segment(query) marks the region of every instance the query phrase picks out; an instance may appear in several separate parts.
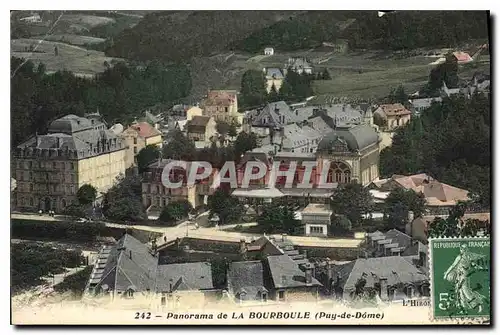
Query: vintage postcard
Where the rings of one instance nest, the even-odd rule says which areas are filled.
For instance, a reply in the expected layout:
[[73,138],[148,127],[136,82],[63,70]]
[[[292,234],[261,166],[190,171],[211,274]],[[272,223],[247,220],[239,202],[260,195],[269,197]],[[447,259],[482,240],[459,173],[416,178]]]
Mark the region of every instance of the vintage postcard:
[[420,11],[384,10],[331,11],[73,10],[15,10],[10,12],[11,38],[10,88],[11,134],[11,323],[15,325],[467,325],[489,325],[491,316],[491,101],[489,11]]

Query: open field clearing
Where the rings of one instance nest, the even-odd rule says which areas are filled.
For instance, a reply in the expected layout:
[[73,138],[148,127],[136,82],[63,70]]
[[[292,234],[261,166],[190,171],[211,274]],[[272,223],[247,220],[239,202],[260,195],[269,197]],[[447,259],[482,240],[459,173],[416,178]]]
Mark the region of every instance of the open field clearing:
[[391,89],[400,85],[404,86],[409,93],[417,84],[417,87],[426,82],[431,67],[427,65],[415,65],[417,66],[398,67],[375,70],[364,72],[349,72],[344,69],[335,70],[335,69],[330,70],[331,80],[321,80],[312,82],[314,91],[317,95],[331,94],[341,96],[368,98],[374,98],[384,96],[389,94]]
[[[59,34],[55,35],[50,35],[45,38],[48,41],[60,42],[69,44],[74,45],[83,46],[89,44],[96,44],[101,43],[105,41],[105,39],[96,37],[86,36],[71,34]],[[34,36],[33,39],[43,39],[45,36]]]
[[115,19],[109,17],[89,15],[77,14],[66,14],[61,17],[61,21],[67,22],[71,24],[74,24],[86,27],[88,29],[99,26],[114,23]]
[[[48,71],[68,70],[80,75],[92,75],[105,70],[104,61],[110,63],[114,58],[104,56],[103,52],[88,50],[80,47],[58,42],[44,41],[39,45],[35,52],[29,52],[31,46],[36,46],[40,40],[32,39],[19,39],[11,41],[11,55],[20,58],[29,59],[35,63],[41,62],[45,64]],[[55,55],[55,49],[56,45],[58,49],[58,56]]]

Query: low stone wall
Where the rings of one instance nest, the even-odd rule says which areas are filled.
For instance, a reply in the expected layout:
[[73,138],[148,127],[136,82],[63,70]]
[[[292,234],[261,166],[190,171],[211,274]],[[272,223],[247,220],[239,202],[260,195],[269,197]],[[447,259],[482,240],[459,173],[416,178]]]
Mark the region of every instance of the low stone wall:
[[[210,240],[191,238],[181,238],[179,247],[175,244],[166,248],[160,252],[160,256],[165,256],[175,254],[181,257],[187,257],[188,254],[185,250],[185,246],[192,250],[191,259],[203,259],[202,251],[208,251],[211,253],[207,253],[207,257],[212,258],[214,254],[236,255],[235,256],[240,254],[240,246],[238,242],[234,242],[214,240]],[[334,260],[352,260],[357,259],[362,252],[360,248],[313,247],[309,247],[295,246],[301,253],[306,251],[308,258],[317,257],[328,257]]]
[[314,247],[303,247],[297,246],[296,248],[301,252],[307,252],[307,257],[310,258],[316,257],[320,258],[327,257],[333,260],[343,261],[356,260],[362,252],[360,248],[336,248]]

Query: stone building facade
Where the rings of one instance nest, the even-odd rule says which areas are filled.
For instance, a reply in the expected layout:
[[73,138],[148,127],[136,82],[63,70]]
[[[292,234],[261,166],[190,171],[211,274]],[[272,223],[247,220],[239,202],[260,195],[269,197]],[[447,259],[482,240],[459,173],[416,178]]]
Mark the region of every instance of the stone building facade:
[[131,125],[120,134],[119,136],[123,138],[125,142],[127,147],[126,166],[128,168],[136,164],[136,157],[139,152],[144,148],[149,145],[155,145],[161,148],[162,146],[162,133],[152,125],[146,122],[136,122]]
[[[300,199],[306,198],[313,202],[323,203],[329,200],[334,188],[341,184],[349,183],[355,181],[365,186],[379,177],[378,165],[379,161],[379,137],[375,129],[365,124],[360,125],[338,127],[320,140],[315,153],[281,152],[271,155],[265,152],[252,151],[246,153],[237,169],[238,186],[242,187],[245,171],[249,162],[256,161],[264,162],[268,170],[264,177],[258,180],[251,180],[248,188],[237,188],[232,195],[242,198],[265,198],[288,197]],[[272,173],[275,162],[279,162],[279,171],[288,171],[295,161],[297,167],[294,174],[292,188],[285,188],[286,177],[277,177]],[[306,165],[312,165],[312,170],[309,181],[304,179],[307,170]],[[325,181],[334,185],[331,189],[319,187],[320,183]],[[311,183],[313,188],[303,188],[301,184],[306,184]],[[323,173],[326,180],[320,180]]]
[[14,154],[15,165],[13,173],[17,181],[16,208],[29,211],[41,210],[45,211],[52,210],[60,212],[68,205],[76,201],[76,193],[82,185],[89,184],[95,187],[99,193],[106,192],[114,183],[119,175],[125,173],[126,147],[124,141],[111,131],[108,130],[103,122],[74,115],[68,115],[52,122],[49,127],[47,134],[34,136],[17,147]]
[[213,117],[217,121],[222,121],[230,123],[236,121],[241,124],[242,120],[242,115],[238,114],[238,109],[237,92],[230,90],[213,90],[208,92],[207,98],[203,101],[203,115]]
[[190,170],[189,166],[185,169],[179,167],[171,170],[169,178],[171,182],[183,181],[184,186],[176,188],[169,188],[165,186],[162,180],[162,174],[165,167],[172,160],[166,159],[162,159],[149,165],[146,171],[143,175],[142,188],[142,199],[143,205],[147,208],[149,212],[161,211],[168,203],[175,201],[185,200],[189,201],[194,208],[204,204],[205,199],[210,193],[210,187],[213,180],[213,175],[205,180],[199,181],[194,185],[187,186],[187,175]]

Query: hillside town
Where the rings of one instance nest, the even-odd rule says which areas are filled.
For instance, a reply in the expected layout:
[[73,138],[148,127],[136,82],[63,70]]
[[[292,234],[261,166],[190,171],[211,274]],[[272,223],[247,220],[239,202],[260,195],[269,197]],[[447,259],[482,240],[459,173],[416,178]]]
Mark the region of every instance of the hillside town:
[[[71,273],[83,273],[80,299],[84,302],[97,300],[135,308],[144,304],[158,310],[173,310],[181,306],[195,309],[226,302],[238,306],[306,301],[337,301],[352,305],[399,303],[408,299],[427,300],[431,296],[428,239],[437,236],[490,236],[489,191],[468,188],[456,178],[441,179],[447,166],[425,164],[427,157],[415,149],[409,136],[425,138],[423,129],[445,120],[445,113],[464,113],[475,108],[481,113],[490,109],[490,74],[479,71],[450,85],[448,72],[435,88],[408,94],[395,90],[389,97],[381,96],[377,99],[345,98],[341,93],[329,101],[317,102],[306,88],[312,81],[330,80],[331,74],[320,62],[304,56],[289,57],[281,66],[260,68],[243,77],[240,89],[211,88],[199,99],[167,105],[159,102],[137,110],[130,119],[107,118],[101,106],[90,112],[70,111],[47,121],[46,131],[29,134],[12,149],[11,180],[11,210],[13,239],[38,241],[48,239],[87,243],[76,248],[91,250],[70,268],[79,268]],[[485,45],[467,59],[461,52],[449,53],[437,64],[467,64],[489,46]],[[259,56],[271,57],[280,54],[280,49],[267,45]],[[51,279],[42,287],[50,291],[67,281]],[[207,174],[196,168],[196,162],[208,162],[212,170]],[[235,182],[225,180],[228,166],[234,167]],[[41,22],[39,13],[19,19],[28,22]],[[190,168],[201,178],[190,183]],[[169,168],[174,162],[185,162],[185,167]],[[164,178],[177,182],[177,187],[168,187]],[[472,183],[480,179],[469,174]]]

